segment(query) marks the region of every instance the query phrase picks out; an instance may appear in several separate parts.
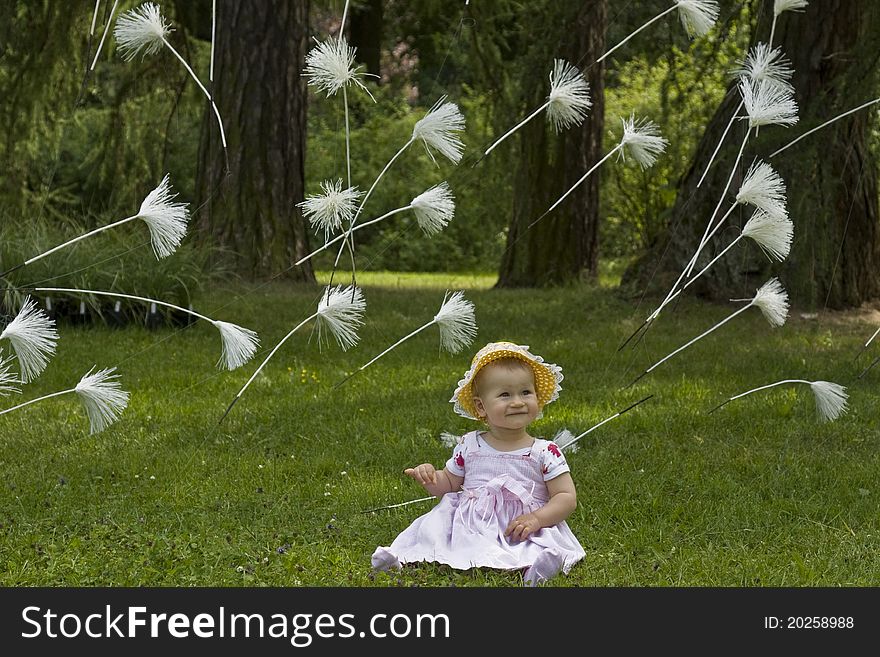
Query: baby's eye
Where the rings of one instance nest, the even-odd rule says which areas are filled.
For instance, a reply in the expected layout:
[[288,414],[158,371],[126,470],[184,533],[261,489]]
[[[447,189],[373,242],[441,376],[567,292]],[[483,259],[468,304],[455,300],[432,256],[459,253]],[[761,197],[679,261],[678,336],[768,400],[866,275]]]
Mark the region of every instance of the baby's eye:
[[523,390],[522,394],[525,395],[529,395],[533,394],[531,390],[525,389],[527,390]]
[[505,392],[503,392],[498,396],[503,397],[508,397],[509,395],[509,393]]

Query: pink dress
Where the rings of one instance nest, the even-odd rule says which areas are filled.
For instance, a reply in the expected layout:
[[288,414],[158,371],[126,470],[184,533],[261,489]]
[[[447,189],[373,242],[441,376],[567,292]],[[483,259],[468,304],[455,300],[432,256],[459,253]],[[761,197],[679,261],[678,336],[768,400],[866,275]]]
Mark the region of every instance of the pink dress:
[[383,570],[414,562],[429,561],[443,563],[462,570],[478,567],[505,569],[525,569],[524,582],[533,586],[549,579],[560,571],[566,572],[586,554],[565,521],[542,529],[520,542],[511,541],[504,533],[510,521],[518,516],[538,509],[547,503],[549,496],[545,482],[570,470],[556,444],[537,438],[531,447],[509,452],[497,451],[485,442],[477,431],[464,435],[445,466],[453,473],[464,477],[462,491],[447,493],[432,510],[418,518],[387,547],[378,547],[372,556],[372,567]]

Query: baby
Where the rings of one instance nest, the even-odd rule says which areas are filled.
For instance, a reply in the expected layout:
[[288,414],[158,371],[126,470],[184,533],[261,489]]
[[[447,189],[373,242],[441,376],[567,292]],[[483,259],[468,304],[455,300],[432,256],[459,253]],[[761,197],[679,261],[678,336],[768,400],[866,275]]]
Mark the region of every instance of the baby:
[[526,428],[540,416],[545,405],[558,398],[563,377],[560,368],[529,352],[528,346],[494,341],[478,351],[450,401],[459,415],[486,423],[487,430],[469,432],[460,439],[444,468],[438,472],[430,462],[404,470],[432,495],[443,499],[429,512],[418,518],[387,547],[378,547],[371,558],[374,568],[386,569],[406,563],[429,561],[444,563],[458,569],[481,567],[523,570],[524,583],[535,586],[562,571],[566,572],[586,554],[564,520],[576,509],[576,490],[563,454],[554,443],[530,436]]

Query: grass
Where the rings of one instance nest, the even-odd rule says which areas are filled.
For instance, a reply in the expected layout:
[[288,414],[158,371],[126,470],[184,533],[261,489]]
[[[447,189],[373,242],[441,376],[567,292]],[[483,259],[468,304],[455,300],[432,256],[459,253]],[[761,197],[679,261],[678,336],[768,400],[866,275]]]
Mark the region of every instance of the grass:
[[[429,502],[365,514],[366,509],[423,497],[426,493],[401,473],[405,467],[425,461],[442,464],[449,455],[438,438],[443,431],[463,433],[474,425],[454,414],[447,400],[477,347],[495,339],[517,340],[564,368],[563,394],[532,428],[548,438],[564,427],[578,433],[650,393],[655,398],[588,435],[569,458],[580,501],[569,522],[587,557],[553,586],[808,586],[873,585],[879,578],[880,522],[877,512],[880,424],[876,410],[876,370],[857,382],[853,357],[877,323],[855,313],[804,319],[794,310],[786,327],[772,331],[757,311],[746,313],[661,366],[630,389],[620,389],[648,366],[730,313],[731,308],[687,299],[661,317],[637,350],[615,351],[650,309],[619,298],[605,285],[542,290],[493,290],[493,276],[364,273],[359,276],[369,306],[359,346],[345,353],[335,345],[319,350],[307,327],[287,341],[220,426],[222,412],[270,349],[296,323],[313,313],[320,287],[281,285],[216,287],[195,302],[197,311],[257,330],[263,343],[259,357],[233,373],[214,369],[221,350],[218,331],[202,321],[182,331],[62,327],[58,353],[44,374],[4,407],[74,385],[92,365],[118,367],[132,402],[118,423],[94,437],[75,398],[55,398],[0,417],[0,584],[66,586],[520,586],[520,575],[486,570],[461,572],[430,564],[390,573],[371,573],[370,554],[431,507]],[[467,354],[441,354],[434,330],[422,332],[337,389],[333,385],[395,340],[433,318],[446,289],[463,289],[478,309],[479,340]],[[807,387],[786,387],[751,395],[707,416],[706,410],[733,394],[783,378],[827,379],[849,386],[851,411],[834,423],[818,424]]]

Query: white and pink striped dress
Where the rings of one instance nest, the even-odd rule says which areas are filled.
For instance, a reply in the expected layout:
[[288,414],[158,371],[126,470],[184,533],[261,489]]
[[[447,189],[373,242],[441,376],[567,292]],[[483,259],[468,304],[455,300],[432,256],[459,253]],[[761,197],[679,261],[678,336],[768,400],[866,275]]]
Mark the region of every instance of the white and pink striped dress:
[[462,570],[478,567],[505,569],[524,569],[524,583],[534,586],[551,578],[560,571],[566,572],[586,554],[565,521],[542,529],[519,543],[503,535],[511,519],[541,508],[549,499],[546,481],[569,471],[565,458],[554,443],[537,438],[531,447],[502,453],[486,443],[477,431],[466,434],[456,447],[446,466],[449,471],[464,478],[461,491],[446,494],[432,510],[418,518],[387,547],[378,547],[372,555],[373,568],[385,570],[407,563],[427,561],[443,563]]

